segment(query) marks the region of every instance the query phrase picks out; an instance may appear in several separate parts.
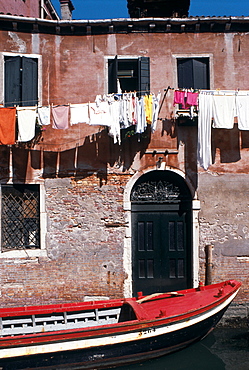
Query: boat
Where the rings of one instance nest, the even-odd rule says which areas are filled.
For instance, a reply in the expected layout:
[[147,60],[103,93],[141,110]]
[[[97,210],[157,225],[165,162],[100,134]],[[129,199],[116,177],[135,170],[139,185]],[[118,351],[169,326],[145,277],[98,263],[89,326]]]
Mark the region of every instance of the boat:
[[174,292],[156,293],[144,297],[141,291],[137,297],[129,298],[50,305],[17,307],[0,309],[0,370],[16,369],[97,369],[143,361],[161,356],[183,348],[205,337],[216,325],[240,289],[241,283],[235,280],[229,280],[216,284]]

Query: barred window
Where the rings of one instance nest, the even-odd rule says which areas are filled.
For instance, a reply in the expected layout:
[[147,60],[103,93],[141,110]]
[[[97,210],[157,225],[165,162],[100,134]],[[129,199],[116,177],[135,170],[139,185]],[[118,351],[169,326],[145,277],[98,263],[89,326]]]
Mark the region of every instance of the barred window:
[[1,188],[2,193],[1,198],[1,240],[2,238],[1,248],[2,252],[5,251],[27,249],[40,249],[40,196],[39,185],[21,185],[2,185]]

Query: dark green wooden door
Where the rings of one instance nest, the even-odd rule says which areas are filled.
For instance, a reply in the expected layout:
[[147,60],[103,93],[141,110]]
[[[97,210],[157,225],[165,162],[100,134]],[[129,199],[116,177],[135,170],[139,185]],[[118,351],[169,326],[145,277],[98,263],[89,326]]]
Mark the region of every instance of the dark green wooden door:
[[145,207],[136,206],[132,213],[133,237],[133,293],[136,294],[139,290],[146,294],[150,294],[156,292],[163,292],[175,290],[184,289],[191,286],[191,235],[190,231],[191,227],[190,211],[170,210],[171,206],[168,211],[165,206],[147,206],[147,211],[141,209]]

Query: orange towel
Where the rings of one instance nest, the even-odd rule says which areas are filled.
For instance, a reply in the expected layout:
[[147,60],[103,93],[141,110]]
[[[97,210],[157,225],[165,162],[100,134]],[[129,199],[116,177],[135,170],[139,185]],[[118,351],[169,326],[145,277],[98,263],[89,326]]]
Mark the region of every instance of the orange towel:
[[16,119],[16,108],[0,108],[0,144],[3,145],[11,145],[15,144],[15,139]]

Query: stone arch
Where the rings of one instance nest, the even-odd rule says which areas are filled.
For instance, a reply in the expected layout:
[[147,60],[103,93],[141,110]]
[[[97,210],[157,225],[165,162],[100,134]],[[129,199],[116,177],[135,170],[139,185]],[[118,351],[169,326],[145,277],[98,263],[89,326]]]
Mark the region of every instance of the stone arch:
[[[192,286],[198,286],[199,254],[198,250],[199,246],[199,232],[198,215],[200,207],[200,202],[196,199],[197,197],[194,188],[189,181],[185,178],[185,174],[180,170],[169,167],[165,167],[164,170],[157,170],[153,167],[136,173],[129,181],[124,192],[124,208],[127,226],[124,244],[124,268],[126,272],[127,278],[124,285],[124,294],[126,297],[131,296],[132,292],[132,224],[131,226],[132,218],[132,197],[136,196],[136,201],[145,200],[141,198],[141,192],[138,196],[139,191],[139,186],[143,183],[143,179],[150,178],[153,174],[159,179],[156,184],[159,184],[159,189],[155,190],[156,194],[149,194],[149,197],[162,197],[162,199],[153,199],[152,202],[162,202],[167,201],[166,198],[176,201],[179,196],[188,199],[191,208],[192,216],[191,226],[192,228],[192,246],[193,254],[192,259],[193,263],[192,270]],[[169,184],[171,183],[166,184],[165,180],[167,176],[174,182],[175,181],[180,185],[180,189]],[[160,183],[160,178],[164,179],[164,184]],[[140,189],[143,195],[144,188]],[[138,190],[134,193],[134,189]]]

